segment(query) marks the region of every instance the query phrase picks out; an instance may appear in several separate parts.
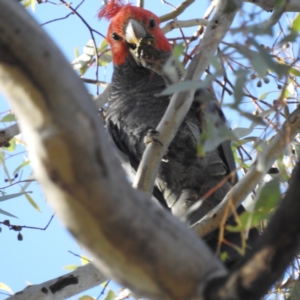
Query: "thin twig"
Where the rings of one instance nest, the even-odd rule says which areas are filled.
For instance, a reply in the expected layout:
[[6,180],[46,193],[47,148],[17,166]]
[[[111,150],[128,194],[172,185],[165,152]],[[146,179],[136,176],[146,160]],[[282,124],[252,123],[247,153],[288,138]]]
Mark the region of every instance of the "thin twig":
[[199,19],[186,20],[186,21],[173,20],[168,23],[164,26],[162,28],[163,32],[166,33],[170,32],[171,31],[176,28],[182,28],[191,27],[199,25],[203,26],[207,26],[208,22],[208,20],[199,18]]
[[[59,18],[51,20],[41,24],[40,26],[43,26],[57,21],[64,20],[66,19],[72,15],[74,15],[74,12],[72,12],[68,14],[64,17]],[[85,0],[83,0],[75,7],[75,11],[77,11],[77,10],[82,4]]]
[[0,222],[0,224],[4,225],[9,227],[10,230],[21,231],[23,229],[29,229],[40,230],[44,231],[48,228],[54,217],[54,215],[52,215],[50,219],[44,228],[38,227],[29,226],[23,225],[13,225],[4,221],[5,222]]

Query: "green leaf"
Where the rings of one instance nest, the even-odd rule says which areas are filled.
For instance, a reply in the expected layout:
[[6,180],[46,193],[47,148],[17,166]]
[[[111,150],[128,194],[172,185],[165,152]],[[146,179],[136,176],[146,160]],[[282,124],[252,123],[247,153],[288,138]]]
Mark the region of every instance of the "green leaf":
[[294,20],[293,21],[291,29],[292,27],[292,31],[293,29],[295,32],[299,32],[300,30],[300,13],[298,13],[298,14]]
[[[240,114],[245,117],[252,121],[253,123],[252,122],[251,126],[255,126],[253,128],[257,125],[261,125],[265,126],[266,124],[264,120],[263,119],[264,115],[263,113],[258,116],[252,114],[247,112],[240,111]],[[265,112],[267,112],[266,110]],[[273,113],[273,110],[272,111]]]
[[95,300],[95,298],[88,295],[84,295],[82,296],[77,300]]
[[239,221],[240,221],[241,225],[233,226],[226,226],[227,230],[234,232],[239,232],[242,230],[246,230],[255,226],[260,222],[265,220],[269,220],[271,211],[276,207],[281,196],[280,192],[279,177],[268,182],[267,182],[260,192],[259,197],[256,203],[255,207],[254,212],[245,211],[240,217]]
[[292,68],[289,69],[289,73],[298,77],[300,77],[300,71],[292,67]]
[[31,0],[24,0],[22,1],[25,8],[28,8],[31,4]]
[[17,218],[16,216],[4,210],[0,209],[0,214],[2,214],[10,217]]
[[206,125],[203,131],[200,136],[200,139],[199,144],[203,146],[198,146],[198,151],[199,149],[198,155],[202,156],[206,153],[211,151],[215,149],[222,143],[227,140],[235,140],[236,138],[232,131],[226,126],[220,126],[220,120],[219,116],[216,115],[211,113],[205,113],[205,121]]
[[271,70],[278,74],[280,78],[281,77],[287,73],[290,67],[283,64],[281,64],[275,61],[274,60],[271,56],[268,50],[267,50],[256,42],[254,39],[251,39],[252,44],[256,47],[257,51],[252,51],[254,50],[249,49],[249,47],[239,44],[235,48],[244,56],[250,60],[255,71],[261,78],[265,77],[268,70]]
[[86,265],[86,264],[90,263],[90,261],[86,256],[82,255],[81,256],[81,261],[82,265]]
[[76,265],[68,265],[63,267],[64,270],[73,271],[77,269],[79,267]]
[[29,202],[37,211],[41,212],[40,208],[39,207],[28,193],[26,191],[25,196],[26,198]]
[[0,196],[0,202],[5,201],[18,197],[27,193],[33,193],[31,192],[19,192],[21,193],[16,193],[3,196]]
[[298,32],[297,32],[293,30],[291,30],[291,32],[285,36],[280,40],[278,44],[281,45],[287,44],[287,43],[291,42],[291,43],[295,42],[295,41],[298,37]]
[[75,46],[74,51],[75,58],[77,58],[81,55],[80,54],[78,47],[76,47]]
[[245,136],[250,134],[257,125],[265,125],[265,123],[261,117],[260,116],[256,116],[252,114],[240,111],[240,114],[246,117],[252,121],[251,126],[250,124],[249,128],[239,127],[235,128],[232,130],[234,134],[237,138],[241,138]]
[[16,120],[15,116],[13,114],[10,113],[6,115],[1,119],[0,123],[1,122],[15,122]]
[[269,94],[273,92],[267,92],[262,94],[258,97],[258,100],[262,100],[266,99]]
[[174,57],[178,60],[180,56],[181,56],[185,48],[183,44],[181,42],[180,44],[176,44],[174,48],[173,49],[173,53]]
[[37,0],[31,0],[31,8],[34,13],[35,11],[35,3],[36,5],[35,1]]
[[234,104],[231,104],[235,107],[239,107],[238,106],[241,102],[244,96],[244,86],[247,80],[247,77],[249,72],[244,70],[240,70],[235,73],[236,79],[236,81],[234,91]]
[[97,49],[98,53],[99,53],[107,49],[109,44],[108,43],[106,39],[103,39],[101,43],[100,44],[99,48]]
[[250,163],[248,164],[247,164],[244,162],[238,157],[234,154],[235,161],[239,166],[247,169],[247,170],[249,169],[251,165]]
[[7,151],[12,152],[15,150],[16,146],[16,141],[15,137],[13,138],[9,141],[9,147],[8,147],[3,148]]
[[221,261],[225,262],[229,257],[229,256],[227,252],[222,252],[220,256]]
[[5,162],[5,157],[4,152],[0,150],[0,164],[3,164],[4,160]]
[[114,300],[115,296],[115,294],[111,289],[106,296],[104,300]]
[[234,135],[238,138],[240,138],[250,134],[253,130],[253,128],[249,128],[237,127],[238,128],[234,128],[233,131]]
[[103,67],[105,66],[112,61],[112,54],[111,52],[107,52],[103,54],[99,57],[98,61],[98,65]]
[[3,290],[4,290],[12,294],[13,294],[13,292],[9,286],[1,282],[0,283],[0,289]]
[[82,76],[86,71],[96,52],[95,50],[95,46],[93,41],[91,38],[83,48],[83,53],[74,59],[71,63],[73,69],[78,70]]
[[20,171],[21,169],[30,164],[30,161],[28,160],[26,161],[25,161],[15,169],[13,173],[14,175]]

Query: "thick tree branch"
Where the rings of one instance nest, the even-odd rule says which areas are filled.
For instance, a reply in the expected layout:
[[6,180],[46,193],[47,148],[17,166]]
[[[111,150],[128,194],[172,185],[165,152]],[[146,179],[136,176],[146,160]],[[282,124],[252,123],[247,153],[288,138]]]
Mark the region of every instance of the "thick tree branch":
[[279,207],[272,217],[268,227],[264,232],[256,245],[249,254],[244,258],[240,268],[231,274],[227,279],[223,280],[212,281],[207,290],[206,299],[213,300],[251,300],[260,299],[276,280],[280,278],[288,265],[299,252],[300,240],[300,191],[299,187],[300,177],[300,165],[299,161],[293,172],[291,182],[287,192]]
[[19,127],[18,124],[14,124],[6,128],[0,129],[0,147],[5,147],[12,138],[20,133]]
[[[177,92],[172,97],[168,108],[160,123],[156,129],[159,133],[159,138],[163,143],[163,147],[157,144],[149,144],[146,149],[141,160],[134,183],[134,186],[146,192],[152,192],[154,181],[162,158],[170,143],[173,139],[181,123],[189,109],[194,97],[194,90],[184,92]],[[217,49],[219,44],[229,29],[236,13],[239,8],[237,4],[240,1],[228,0],[226,1],[219,1],[214,15],[207,27],[203,37],[189,66],[185,78],[182,80],[198,80],[204,72],[209,63],[210,59]]]
[[230,202],[237,208],[240,204],[252,190],[254,190],[256,186],[273,164],[278,157],[295,137],[300,131],[300,108],[297,108],[290,116],[281,129],[259,155],[257,160],[243,178],[241,178],[237,184],[231,189],[220,204],[213,209],[197,223],[193,227],[199,236],[204,236],[218,228],[223,220],[228,218],[228,210],[227,208]]
[[61,53],[23,8],[14,1],[2,0],[0,4],[0,87],[11,102],[27,144],[34,172],[44,191],[48,201],[58,216],[73,235],[94,256],[94,264],[108,276],[128,287],[138,294],[154,299],[194,299],[201,298],[202,292],[208,280],[226,274],[226,270],[205,245],[194,233],[142,193],[131,188],[117,159],[114,155],[106,134],[97,115],[97,111],[81,81],[71,68]]
[[97,269],[91,264],[87,264],[87,265],[79,267],[77,269],[70,273],[48,281],[40,284],[32,285],[26,287],[23,291],[19,292],[12,296],[6,299],[7,300],[60,300],[68,298],[95,286],[99,285],[108,279]]

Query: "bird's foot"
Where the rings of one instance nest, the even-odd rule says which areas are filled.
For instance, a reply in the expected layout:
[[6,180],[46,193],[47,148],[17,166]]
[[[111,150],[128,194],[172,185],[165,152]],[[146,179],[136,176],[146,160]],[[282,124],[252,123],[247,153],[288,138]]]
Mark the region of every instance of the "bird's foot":
[[149,129],[146,136],[144,138],[144,144],[147,145],[150,143],[156,143],[162,146],[163,146],[162,142],[157,138],[157,135],[160,133],[154,129]]

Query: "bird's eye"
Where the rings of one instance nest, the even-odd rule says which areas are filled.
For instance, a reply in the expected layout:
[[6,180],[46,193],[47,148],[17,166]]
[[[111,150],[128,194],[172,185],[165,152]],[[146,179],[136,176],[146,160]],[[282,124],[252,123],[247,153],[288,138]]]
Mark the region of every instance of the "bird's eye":
[[111,35],[112,38],[117,41],[122,40],[122,37],[117,34],[116,34],[114,31]]
[[153,19],[152,18],[149,22],[149,28],[152,29],[156,26],[156,21]]

